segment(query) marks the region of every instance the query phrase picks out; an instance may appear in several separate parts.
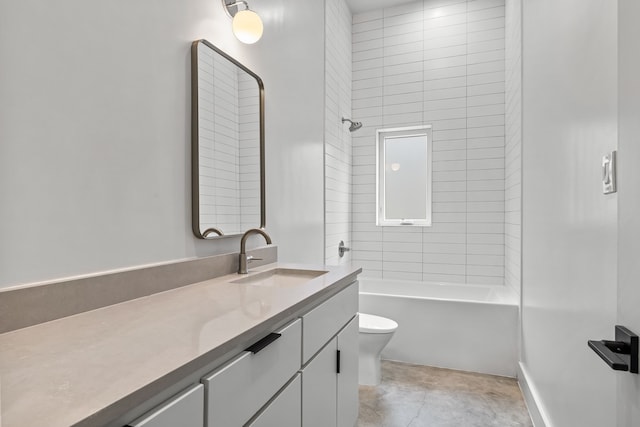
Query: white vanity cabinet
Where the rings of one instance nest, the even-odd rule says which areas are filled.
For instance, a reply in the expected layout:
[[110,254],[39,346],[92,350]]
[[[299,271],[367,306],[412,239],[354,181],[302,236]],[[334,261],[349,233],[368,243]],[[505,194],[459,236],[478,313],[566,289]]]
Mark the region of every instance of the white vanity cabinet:
[[129,423],[127,427],[203,427],[204,423],[204,388],[200,383],[184,391],[133,422]]
[[[302,370],[303,389],[302,394],[302,427],[352,427],[357,423],[358,408],[358,318],[356,314],[358,305],[357,284],[350,286],[303,317],[303,356],[307,352],[308,361]],[[324,342],[318,342],[317,336],[323,336]],[[315,354],[311,353],[320,345],[320,351]]]
[[358,287],[356,281],[309,311],[302,308],[290,314],[295,318],[275,332],[263,338],[224,364],[216,366],[195,385],[129,425],[133,427],[352,427],[357,423],[358,406]]

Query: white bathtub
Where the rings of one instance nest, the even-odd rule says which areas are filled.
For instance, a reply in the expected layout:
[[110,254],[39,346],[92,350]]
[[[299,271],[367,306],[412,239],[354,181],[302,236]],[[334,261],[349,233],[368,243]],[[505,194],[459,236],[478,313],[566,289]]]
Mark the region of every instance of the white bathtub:
[[360,289],[360,311],[390,318],[398,322],[399,327],[382,354],[383,359],[512,377],[516,376],[518,324],[518,302],[516,294],[505,286],[484,286],[429,283],[361,278],[359,283]]

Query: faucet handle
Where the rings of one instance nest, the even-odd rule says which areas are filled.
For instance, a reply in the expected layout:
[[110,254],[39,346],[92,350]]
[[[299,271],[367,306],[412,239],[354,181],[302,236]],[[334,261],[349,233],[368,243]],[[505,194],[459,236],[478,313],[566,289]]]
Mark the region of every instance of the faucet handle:
[[247,262],[250,262],[256,260],[264,260],[261,258],[257,258],[251,255],[248,255],[246,259],[247,259]]

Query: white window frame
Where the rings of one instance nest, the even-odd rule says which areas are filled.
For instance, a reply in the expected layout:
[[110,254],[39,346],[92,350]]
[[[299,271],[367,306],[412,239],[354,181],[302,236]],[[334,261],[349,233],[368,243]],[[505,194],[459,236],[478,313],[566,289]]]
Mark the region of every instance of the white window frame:
[[[376,129],[376,226],[418,226],[423,227],[432,225],[432,172],[433,168],[432,153],[432,125],[380,129]],[[385,208],[384,204],[385,196],[384,192],[385,188],[384,182],[385,176],[385,154],[384,145],[385,139],[390,137],[395,138],[410,137],[413,136],[425,136],[427,141],[427,151],[426,168],[427,166],[426,183],[426,218],[387,219],[385,216]]]

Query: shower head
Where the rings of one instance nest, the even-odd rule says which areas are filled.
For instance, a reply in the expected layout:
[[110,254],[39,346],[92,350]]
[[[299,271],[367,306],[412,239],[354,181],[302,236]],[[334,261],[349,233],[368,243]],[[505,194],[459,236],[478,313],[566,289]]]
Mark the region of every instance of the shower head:
[[342,123],[348,122],[351,123],[349,129],[350,132],[353,132],[361,128],[362,127],[362,123],[360,122],[355,122],[349,119],[347,119],[343,117],[342,119]]

